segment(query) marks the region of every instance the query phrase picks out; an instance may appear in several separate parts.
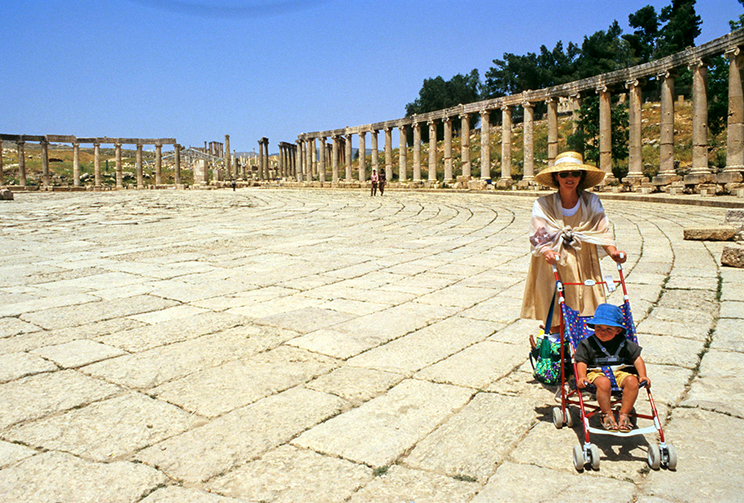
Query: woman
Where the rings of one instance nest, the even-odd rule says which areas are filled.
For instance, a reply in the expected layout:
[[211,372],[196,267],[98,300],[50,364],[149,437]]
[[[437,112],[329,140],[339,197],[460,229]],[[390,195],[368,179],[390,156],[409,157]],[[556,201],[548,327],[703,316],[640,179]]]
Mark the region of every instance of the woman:
[[[534,178],[537,183],[559,189],[556,193],[537,199],[533,206],[530,228],[530,240],[532,247],[532,256],[523,298],[521,318],[546,320],[555,287],[555,280],[551,266],[556,263],[561,280],[566,283],[582,283],[588,279],[601,281],[600,256],[607,254],[617,263],[624,263],[628,255],[617,249],[602,205],[597,195],[583,190],[599,184],[606,174],[596,167],[584,164],[581,154],[569,151],[558,155],[553,166],[542,171]],[[566,304],[579,312],[581,316],[592,316],[598,305],[605,302],[604,285],[597,285],[593,287],[569,286],[564,291]],[[559,309],[556,294],[554,314]]]
[[378,185],[378,175],[376,169],[373,169],[372,172],[370,180],[371,180],[371,196],[375,196],[377,191]]

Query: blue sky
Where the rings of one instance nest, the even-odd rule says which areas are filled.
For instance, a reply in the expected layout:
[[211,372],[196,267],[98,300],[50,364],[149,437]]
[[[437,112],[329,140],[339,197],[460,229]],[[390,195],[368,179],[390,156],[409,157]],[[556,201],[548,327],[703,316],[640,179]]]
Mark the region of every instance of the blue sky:
[[[441,75],[445,79],[477,68],[482,76],[505,51],[518,54],[538,51],[541,44],[552,48],[558,40],[577,42],[617,20],[626,34],[628,15],[649,4],[659,10],[672,0],[661,1],[433,0],[111,0],[4,0],[0,1],[2,72],[0,80],[0,132],[12,134],[69,134],[79,136],[140,137],[174,137],[183,145],[203,146],[204,141],[221,141],[230,133],[232,149],[252,152],[263,135],[269,137],[272,154],[279,140],[293,142],[300,133],[359,125],[404,117],[406,104],[416,99],[424,79]],[[696,41],[699,45],[729,32],[728,22],[744,11],[737,0],[698,0],[696,10],[703,20],[702,34]]]

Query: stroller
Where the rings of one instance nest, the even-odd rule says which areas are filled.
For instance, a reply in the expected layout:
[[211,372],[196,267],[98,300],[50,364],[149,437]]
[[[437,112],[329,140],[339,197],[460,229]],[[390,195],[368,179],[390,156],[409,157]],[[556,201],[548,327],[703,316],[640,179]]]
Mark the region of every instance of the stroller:
[[[620,280],[614,280],[611,275],[604,276],[604,281],[587,280],[583,283],[562,283],[555,266],[553,268],[560,308],[560,390],[561,406],[553,408],[552,417],[555,427],[560,429],[564,425],[572,427],[573,421],[568,405],[578,406],[584,434],[584,444],[576,445],[573,450],[573,463],[576,470],[582,472],[586,464],[596,471],[599,467],[600,461],[599,447],[591,443],[590,434],[607,435],[618,437],[628,437],[658,432],[660,443],[649,443],[647,462],[650,468],[657,470],[663,465],[671,470],[676,470],[677,456],[674,447],[666,441],[650,388],[646,387],[651,414],[638,414],[634,409],[630,416],[636,419],[652,420],[652,424],[646,427],[633,429],[628,432],[610,431],[590,426],[589,419],[601,411],[597,404],[587,403],[581,390],[576,387],[575,379],[570,379],[570,372],[577,376],[576,363],[573,356],[581,340],[592,335],[593,331],[586,324],[587,318],[579,316],[579,312],[566,305],[563,293],[565,286],[581,288],[602,285],[610,292],[615,291],[618,284],[622,287],[624,302],[620,308],[623,314],[626,337],[637,344],[637,338],[621,263],[617,265]],[[616,384],[613,376],[611,405],[613,409],[619,404],[622,391]],[[610,367],[601,369],[610,378],[612,374]],[[584,389],[590,391],[595,388],[590,385]]]

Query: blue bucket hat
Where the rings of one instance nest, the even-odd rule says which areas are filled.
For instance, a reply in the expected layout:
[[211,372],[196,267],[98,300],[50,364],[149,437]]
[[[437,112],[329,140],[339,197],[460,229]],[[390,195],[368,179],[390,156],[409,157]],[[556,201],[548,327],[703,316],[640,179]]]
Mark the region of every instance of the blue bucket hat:
[[595,325],[602,325],[618,327],[625,330],[623,313],[621,309],[617,306],[605,303],[598,306],[592,319],[587,321],[587,326],[593,329]]

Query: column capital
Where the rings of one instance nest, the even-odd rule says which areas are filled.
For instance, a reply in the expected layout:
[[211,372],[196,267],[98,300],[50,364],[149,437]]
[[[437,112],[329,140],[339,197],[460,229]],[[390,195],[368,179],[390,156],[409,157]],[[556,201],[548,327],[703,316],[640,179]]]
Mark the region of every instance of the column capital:
[[634,87],[640,87],[642,84],[642,79],[632,79],[625,82],[625,88],[630,89]]
[[608,86],[605,84],[601,84],[596,87],[595,91],[599,94],[606,92],[610,91],[609,90]]
[[523,107],[521,108],[533,108],[534,106],[534,104],[532,102],[524,100],[519,104]]
[[463,112],[459,114],[459,118],[462,119],[469,119],[470,113],[466,112]]
[[677,77],[677,73],[674,69],[670,69],[665,71],[657,73],[656,77],[659,81]]
[[121,148],[122,144],[123,143],[117,143],[119,142],[115,143],[114,142],[114,146],[118,148]]
[[386,133],[391,131],[392,129],[393,128],[389,126],[385,126],[383,129]]
[[724,54],[728,59],[732,59],[740,55],[742,49],[738,46],[727,49],[724,53]]
[[431,119],[427,121],[427,124],[430,126],[436,125],[436,119]]
[[490,109],[484,109],[486,108],[479,110],[479,114],[483,116],[486,115],[490,115]]
[[688,68],[693,71],[701,67],[707,67],[708,65],[703,59],[699,58],[692,61],[688,64]]
[[546,104],[558,103],[558,97],[556,97],[550,96],[552,97],[548,97],[545,101]]
[[446,123],[450,122],[451,118],[452,117],[446,116],[442,119],[443,124],[444,123]]
[[504,111],[510,111],[512,108],[513,110],[513,105],[503,104],[500,107],[501,110]]

